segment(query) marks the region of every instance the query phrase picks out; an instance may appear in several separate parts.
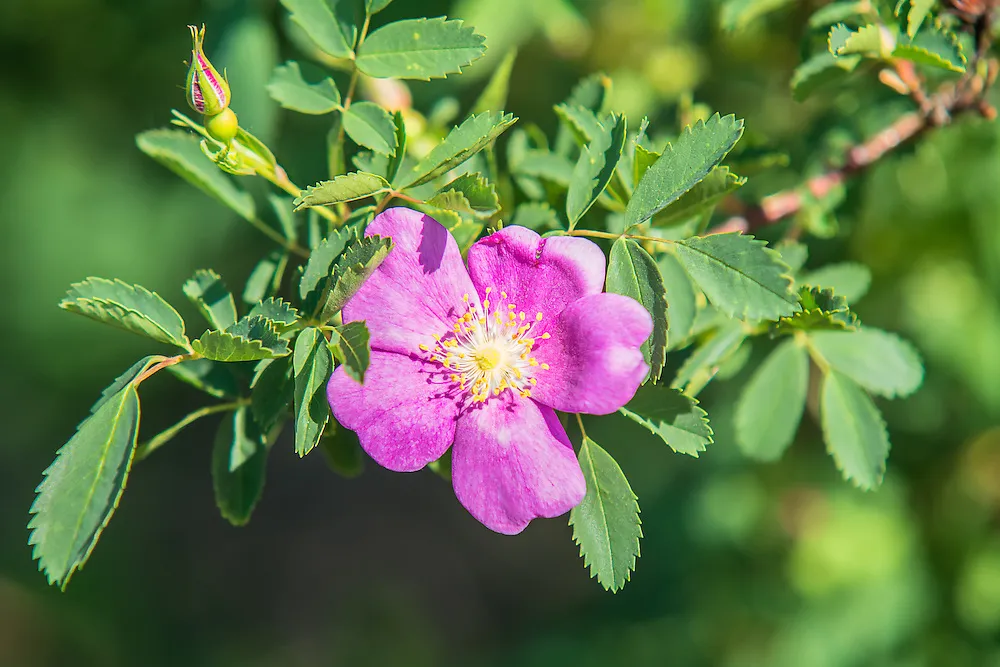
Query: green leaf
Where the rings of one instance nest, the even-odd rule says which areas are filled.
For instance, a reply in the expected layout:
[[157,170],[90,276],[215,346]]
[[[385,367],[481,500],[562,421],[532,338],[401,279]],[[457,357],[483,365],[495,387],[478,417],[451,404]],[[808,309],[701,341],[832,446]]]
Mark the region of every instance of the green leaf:
[[393,114],[392,118],[394,126],[394,147],[393,154],[389,156],[387,161],[386,178],[390,183],[394,182],[406,155],[407,138],[404,119],[401,112],[397,110]]
[[661,385],[649,384],[640,387],[631,401],[620,409],[621,413],[648,429],[653,434],[661,438],[673,451],[695,457],[713,442],[713,432],[709,424],[707,413],[698,405],[698,401],[686,395],[679,390]]
[[786,340],[772,352],[755,372],[744,387],[737,402],[735,421],[737,443],[744,454],[751,458],[764,461],[778,460],[794,439],[805,407],[809,378],[809,364],[808,353],[797,340]]
[[672,386],[681,389],[691,396],[695,396],[716,374],[722,364],[727,361],[741,346],[748,335],[740,322],[731,320],[721,326],[704,340],[685,361],[678,371]]
[[[446,194],[450,192],[454,192],[462,194],[469,205],[468,212],[482,218],[487,218],[498,212],[500,208],[499,198],[493,185],[479,173],[467,173],[450,182],[439,190],[439,194]],[[428,203],[439,206],[430,199]]]
[[303,77],[298,62],[289,61],[276,67],[266,89],[271,97],[284,108],[306,114],[319,115],[329,113],[341,108],[341,96],[332,78],[326,78],[315,84],[308,83]]
[[281,332],[295,324],[299,316],[298,310],[280,298],[272,297],[255,305],[248,314],[248,318],[259,317],[264,317],[277,327]]
[[362,101],[353,103],[343,114],[343,123],[345,131],[354,142],[384,155],[392,155],[396,149],[396,127],[392,115],[387,111],[375,103]]
[[517,53],[516,49],[510,49],[493,72],[490,79],[471,109],[471,114],[476,114],[489,111],[496,111],[504,109],[507,105],[510,79]]
[[713,209],[720,201],[740,188],[746,183],[746,179],[731,172],[728,167],[715,167],[704,179],[666,208],[652,218],[652,225],[656,227],[671,226],[685,221],[697,215],[701,215]]
[[252,196],[234,184],[201,150],[199,140],[187,131],[170,129],[144,131],[136,136],[136,144],[140,150],[210,196],[214,198],[247,220],[255,220],[256,210]]
[[367,236],[350,246],[336,263],[332,274],[326,282],[323,291],[318,300],[317,317],[320,322],[326,322],[339,312],[342,308],[387,257],[393,246],[390,237]]
[[294,382],[290,357],[262,360],[257,367],[251,387],[251,411],[255,422],[262,433],[269,433],[286,418],[294,400]]
[[835,56],[858,54],[880,57],[889,57],[895,44],[894,38],[888,29],[875,24],[869,24],[861,27],[856,31],[848,28],[843,24],[838,24],[831,29],[828,38],[829,51]]
[[311,293],[322,287],[325,280],[331,276],[334,263],[343,252],[352,237],[352,233],[345,229],[334,230],[331,235],[319,243],[313,250],[303,269],[302,275],[299,282],[299,296],[305,302]]
[[237,312],[234,298],[218,274],[211,270],[199,270],[182,286],[185,294],[199,310],[213,328],[223,329],[237,322]]
[[291,13],[291,20],[302,28],[319,49],[332,56],[339,58],[348,58],[352,55],[353,36],[343,23],[335,14],[331,6],[336,7],[338,0],[334,0],[330,3],[326,0],[281,0],[281,4]]
[[726,30],[732,32],[742,30],[761,17],[793,3],[796,0],[728,0],[722,7],[720,14],[720,24]]
[[263,317],[242,318],[234,325],[223,331],[208,331],[191,344],[195,352],[208,359],[225,362],[240,362],[274,358],[289,354],[287,341],[281,339],[273,324]]
[[73,284],[59,305],[63,309],[81,314],[96,320],[158,341],[187,349],[188,343],[184,322],[174,308],[157,294],[137,285],[131,285],[119,280],[109,280],[91,277],[81,282]]
[[564,156],[544,150],[527,150],[522,161],[511,169],[516,175],[531,176],[544,179],[563,187],[568,188],[572,178],[574,169],[574,164]]
[[499,111],[494,113],[486,112],[469,117],[460,125],[452,129],[442,142],[434,148],[401,179],[407,189],[430,181],[464,162],[490,144],[517,120],[513,115]]
[[808,248],[805,244],[794,241],[785,240],[778,243],[774,248],[780,255],[782,259],[789,267],[790,273],[796,273],[801,270],[808,258]]
[[295,436],[295,451],[301,457],[310,452],[318,443],[331,415],[326,394],[326,389],[333,367],[333,358],[325,337],[321,331],[314,327],[307,327],[300,332],[295,341],[293,357],[294,386]]
[[927,65],[944,69],[961,74],[966,71],[967,59],[960,43],[955,33],[943,26],[939,21],[935,20],[931,26],[926,27],[909,41],[900,41],[894,50],[892,55],[919,64]]
[[668,349],[674,349],[690,335],[697,309],[696,300],[696,293],[689,277],[675,256],[671,253],[663,253],[657,257],[657,264],[667,297],[667,319],[669,327]]
[[872,277],[870,269],[863,264],[851,262],[845,262],[828,265],[808,273],[802,277],[801,282],[808,285],[832,289],[836,294],[844,297],[849,303],[853,303],[864,296],[870,287]]
[[607,121],[609,127],[600,131],[582,151],[573,171],[567,196],[567,214],[571,231],[607,187],[614,173],[623,151],[627,131],[625,116],[613,115]]
[[802,310],[789,317],[782,317],[775,326],[775,330],[784,332],[824,330],[856,330],[860,324],[857,317],[850,311],[847,300],[828,289],[804,286],[799,291]]
[[641,523],[637,499],[621,469],[611,456],[591,439],[585,437],[580,447],[579,460],[586,481],[587,491],[581,503],[571,510],[569,522],[573,529],[573,539],[580,547],[581,556],[591,573],[606,590],[617,592],[626,584],[640,554]]
[[248,278],[241,298],[244,303],[252,304],[260,301],[270,294],[276,293],[287,266],[289,257],[286,251],[275,249],[257,263]]
[[698,121],[697,125],[687,127],[676,142],[666,146],[661,157],[645,173],[637,185],[625,213],[626,228],[642,223],[673,202],[707,176],[710,171],[723,160],[743,134],[743,122],[730,115],[722,117],[715,113],[708,121]]
[[517,206],[514,213],[512,224],[529,228],[539,232],[542,232],[561,228],[557,213],[546,202],[526,202]]
[[850,0],[846,1],[834,2],[827,5],[822,6],[809,17],[809,28],[825,28],[837,23],[856,17],[864,12],[869,5],[869,0]]
[[606,291],[627,296],[636,300],[650,313],[653,323],[653,330],[649,338],[641,347],[644,358],[650,366],[650,377],[654,382],[659,378],[665,363],[668,330],[666,293],[662,279],[656,263],[650,255],[636,241],[621,237],[614,242],[611,250],[606,279]]
[[354,201],[390,191],[390,185],[384,178],[375,174],[364,172],[352,172],[337,176],[330,180],[321,182],[307,188],[294,202],[296,211],[309,207]]
[[224,416],[214,441],[212,457],[212,470],[213,486],[216,502],[222,516],[235,526],[245,525],[262,494],[265,478],[268,449],[263,437],[250,415],[247,407],[242,407]]
[[890,446],[884,423],[878,410],[870,398],[860,387],[845,376],[835,371],[830,371],[824,376],[821,398],[822,429],[827,448],[846,479],[850,480],[863,489],[868,490],[881,485]]
[[901,16],[904,9],[906,9],[906,32],[911,38],[915,36],[923,23],[936,3],[936,0],[899,0],[896,6],[895,11],[896,16]]
[[607,133],[607,129],[594,111],[584,106],[577,104],[564,103],[555,106],[554,109],[562,122],[571,132],[579,145],[590,144],[595,138]]
[[830,331],[817,331],[809,334],[810,347],[826,364],[871,392],[888,397],[907,396],[918,389],[923,379],[923,367],[919,355],[910,344],[893,334],[877,329],[867,327],[857,331],[840,332]]
[[363,73],[374,78],[393,78],[427,80],[461,72],[461,68],[467,66],[485,53],[485,38],[475,33],[472,28],[465,28],[461,20],[448,20],[441,17],[430,19],[424,18],[398,21],[384,26],[370,34],[358,51],[356,66]]
[[661,153],[649,150],[636,142],[635,149],[633,167],[633,183],[638,184],[651,166],[661,157]]
[[293,198],[281,196],[272,193],[268,195],[268,200],[271,205],[283,234],[285,238],[291,241],[296,241],[298,238],[298,222],[295,215],[293,215]]
[[387,7],[393,0],[365,0],[365,10],[368,15],[372,15],[381,11]]
[[365,457],[357,435],[352,431],[331,420],[320,442],[320,449],[329,467],[335,472],[345,478],[354,478],[359,476],[364,470]]
[[31,509],[29,545],[33,546],[33,557],[45,573],[49,583],[65,588],[74,572],[84,565],[116,509],[126,484],[134,454],[139,423],[140,407],[134,379],[162,357],[148,357],[132,367],[109,387],[91,410],[91,414],[78,426],[75,434],[58,452],[54,461],[45,471]]
[[795,99],[801,101],[807,98],[819,88],[842,79],[845,75],[853,71],[862,60],[861,56],[844,56],[838,57],[827,51],[823,51],[811,57],[796,68],[791,80],[791,85]]
[[329,344],[334,354],[344,367],[345,371],[354,380],[363,383],[365,374],[370,362],[370,335],[365,322],[357,321],[345,324],[337,328]]
[[730,316],[746,320],[767,319],[773,320],[796,313],[800,308],[797,296],[791,291],[792,281],[787,266],[781,260],[780,255],[752,236],[735,233],[727,233],[693,238],[675,243],[677,257],[695,282],[715,306]]
[[473,214],[472,205],[464,194],[453,190],[444,192],[440,192],[427,200],[427,204],[436,208],[448,210],[460,213]]
[[184,382],[212,396],[219,398],[235,398],[239,396],[239,390],[232,372],[222,364],[208,359],[192,359],[166,367],[168,371]]

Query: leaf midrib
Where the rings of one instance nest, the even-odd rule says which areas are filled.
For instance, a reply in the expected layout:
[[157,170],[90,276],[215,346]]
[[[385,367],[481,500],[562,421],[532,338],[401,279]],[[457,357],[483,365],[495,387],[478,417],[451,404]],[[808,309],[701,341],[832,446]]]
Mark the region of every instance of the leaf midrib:
[[771,288],[737,267],[726,262],[720,258],[700,248],[694,247],[682,241],[678,243],[690,250],[701,254],[713,260],[719,264],[733,271],[742,276],[751,282],[760,286],[768,292],[777,296],[787,303],[792,304],[798,304],[795,300],[791,300],[785,297],[791,297],[794,299],[794,295],[788,294],[781,294],[775,291]]

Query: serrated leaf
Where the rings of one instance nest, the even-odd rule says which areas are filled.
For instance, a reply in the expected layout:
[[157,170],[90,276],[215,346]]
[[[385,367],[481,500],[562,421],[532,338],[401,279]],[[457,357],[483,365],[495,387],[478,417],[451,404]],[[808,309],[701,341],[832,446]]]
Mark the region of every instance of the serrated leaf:
[[665,363],[668,330],[666,293],[663,282],[656,263],[649,254],[636,241],[621,237],[612,244],[606,278],[606,292],[627,296],[641,303],[650,314],[653,324],[653,330],[648,340],[642,344],[641,349],[646,362],[650,365],[650,377],[654,382],[659,378]]
[[766,247],[766,243],[751,236],[737,233],[726,233],[688,239],[675,243],[677,257],[694,281],[716,307],[730,316],[746,320],[767,319],[773,320],[796,313],[800,308],[796,295],[791,292],[792,281],[787,266],[782,262],[778,253]]
[[210,196],[214,198],[247,220],[255,220],[256,210],[252,196],[234,184],[202,151],[199,140],[187,131],[170,129],[161,129],[142,132],[136,136],[136,144],[140,150]]
[[828,40],[829,51],[835,56],[840,56],[857,54],[886,57],[890,55],[895,45],[893,36],[884,28],[876,24],[870,24],[862,26],[856,30],[852,30],[843,24],[838,24],[831,29]]
[[295,433],[295,451],[300,457],[306,455],[317,445],[330,418],[331,414],[326,395],[326,386],[333,368],[333,358],[325,337],[321,331],[314,327],[307,327],[300,332],[296,339],[293,354]]
[[829,289],[804,286],[799,290],[801,310],[790,317],[781,318],[775,326],[774,330],[787,332],[798,331],[834,330],[844,331],[857,329],[860,325],[858,318],[850,309],[846,300]]
[[637,499],[621,469],[611,456],[591,439],[585,437],[580,447],[579,460],[586,481],[587,491],[581,503],[571,510],[569,522],[573,529],[573,539],[578,544],[585,565],[605,590],[618,591],[626,584],[640,554],[641,523]]
[[230,370],[219,363],[206,359],[191,359],[165,368],[168,371],[184,382],[212,396],[219,398],[235,398],[240,394],[234,377]]
[[157,294],[137,285],[130,285],[118,279],[110,280],[93,277],[72,285],[59,305],[63,309],[78,313],[106,324],[148,337],[159,342],[175,345],[187,349],[188,343],[183,320],[173,307]]
[[805,99],[817,89],[825,85],[835,82],[854,70],[862,60],[861,56],[847,56],[837,57],[826,50],[811,57],[796,68],[791,79],[791,86],[795,99],[801,101]]
[[394,126],[394,147],[393,154],[388,158],[386,172],[386,178],[390,183],[394,183],[404,160],[406,156],[407,134],[406,136],[405,122],[401,112],[397,110],[393,114],[392,118]]
[[809,334],[810,347],[826,364],[871,392],[888,397],[907,396],[918,389],[923,379],[923,368],[921,360],[915,349],[907,342],[895,335],[878,329],[866,327],[860,330],[844,332],[818,331]]
[[348,323],[336,328],[329,344],[336,358],[340,361],[348,375],[359,383],[363,383],[365,374],[370,362],[370,335],[365,322],[361,321]]
[[762,16],[791,4],[796,0],[728,0],[722,7],[720,14],[720,25],[726,30],[732,32],[744,29]]
[[844,297],[849,303],[853,303],[864,296],[867,292],[871,283],[871,270],[863,264],[852,262],[845,262],[828,265],[802,276],[801,283],[822,288],[830,288],[836,294]]
[[722,117],[715,113],[708,121],[698,121],[697,125],[687,127],[676,142],[666,145],[661,157],[645,172],[637,185],[625,211],[625,223],[627,228],[642,223],[673,202],[707,176],[710,171],[721,162],[741,137],[743,132],[743,122],[730,115]]
[[462,68],[470,64],[485,53],[485,38],[464,25],[461,20],[449,20],[441,17],[429,19],[424,18],[398,21],[384,26],[370,34],[358,50],[356,65],[361,72],[374,78],[394,78],[426,80],[445,77],[449,74],[460,73]]
[[[498,212],[500,208],[499,198],[493,185],[479,173],[468,173],[460,176],[440,189],[438,194],[445,194],[451,192],[462,193],[469,205],[469,212],[483,218],[487,218]],[[435,205],[432,199],[427,202]]]
[[527,202],[519,205],[515,210],[512,224],[529,228],[539,232],[543,232],[560,228],[560,224],[557,213],[546,202]]
[[794,274],[801,270],[808,258],[808,248],[805,244],[795,241],[784,240],[774,246],[774,250],[779,253],[784,263],[789,266],[789,271]]
[[280,331],[291,326],[297,321],[299,315],[298,310],[280,298],[271,297],[264,301],[262,301],[253,307],[248,314],[249,318],[260,316],[265,318],[278,326]]
[[851,0],[847,1],[833,2],[818,9],[809,17],[809,26],[812,28],[824,28],[844,21],[855,17],[863,13],[868,5],[868,0]]
[[262,494],[264,485],[268,450],[261,433],[250,416],[248,408],[244,406],[224,416],[214,441],[212,457],[212,470],[213,486],[216,502],[222,516],[235,526],[245,525]]
[[698,401],[686,395],[679,390],[661,385],[648,384],[640,387],[631,401],[622,408],[620,412],[662,439],[673,451],[695,457],[713,442],[713,432],[709,424],[707,413],[698,405]]
[[452,129],[441,143],[436,146],[401,179],[407,189],[430,181],[464,162],[491,143],[518,119],[512,115],[499,112],[486,112],[469,117],[460,125]]
[[633,183],[638,184],[651,166],[661,157],[661,153],[649,150],[636,142],[634,150],[633,173]]
[[695,290],[688,275],[674,255],[670,253],[663,253],[657,257],[657,264],[666,293],[667,307],[667,319],[669,328],[668,343],[668,349],[675,349],[689,337],[697,310]]
[[923,23],[936,3],[936,0],[899,0],[896,6],[895,11],[896,16],[901,16],[904,9],[906,10],[906,32],[911,38],[915,36]]
[[652,225],[656,227],[671,226],[685,221],[695,216],[704,214],[714,208],[717,203],[740,188],[746,183],[746,179],[731,172],[728,167],[715,167],[706,177],[678,199],[652,218]]
[[507,101],[511,74],[517,54],[516,49],[510,49],[497,66],[483,90],[471,108],[471,113],[473,114],[504,109],[507,105]]
[[268,295],[277,292],[289,258],[287,251],[275,249],[256,264],[247,280],[241,298],[244,303],[252,304],[260,301]]
[[276,67],[267,86],[268,94],[284,108],[306,114],[320,115],[332,112],[341,107],[341,97],[334,81],[328,77],[315,84],[308,83],[302,75],[299,64],[294,61],[290,61]]
[[955,33],[947,29],[938,21],[934,21],[932,25],[927,26],[909,41],[902,41],[896,45],[892,55],[916,63],[940,68],[963,74],[966,70],[967,60],[961,45]]
[[878,410],[868,395],[856,384],[847,377],[835,371],[829,371],[824,377],[821,398],[822,427],[827,449],[846,478],[866,491],[881,485],[890,446],[884,423]]
[[332,274],[333,266],[338,257],[342,254],[348,243],[352,238],[352,233],[344,228],[334,231],[331,235],[322,241],[313,249],[307,262],[304,267],[299,283],[299,296],[304,302],[316,290],[322,287],[323,282]]
[[396,148],[396,127],[391,114],[375,103],[362,101],[353,103],[343,114],[343,126],[348,135],[355,143],[385,155],[390,155],[394,153]]
[[195,352],[208,359],[225,362],[240,362],[274,358],[289,354],[287,341],[281,339],[273,324],[263,317],[246,317],[224,331],[208,331],[191,344]]
[[221,276],[212,270],[198,270],[191,279],[185,282],[183,291],[209,323],[212,328],[223,329],[237,322],[237,312],[234,298],[222,280]]
[[366,172],[352,172],[337,176],[330,180],[320,182],[307,188],[294,202],[296,211],[315,206],[328,205],[353,201],[390,191],[390,186],[386,179],[378,175]]
[[538,150],[532,149],[525,152],[522,160],[512,167],[512,171],[517,175],[530,176],[544,179],[563,187],[568,188],[573,175],[574,164],[564,156],[544,150]]
[[444,192],[440,192],[427,200],[427,204],[436,208],[448,210],[460,213],[473,214],[473,210],[471,204],[464,194],[453,190],[449,190]]
[[571,231],[607,187],[611,180],[622,154],[627,132],[625,116],[613,115],[607,120],[608,128],[601,127],[600,131],[581,152],[573,171],[567,195],[567,215]]
[[[681,390],[693,397],[714,378],[720,367],[745,341],[747,334],[740,322],[729,320],[702,341],[681,366],[671,386]],[[697,321],[694,328],[697,329]]]
[[367,14],[372,15],[381,11],[387,7],[393,0],[365,0],[365,10]]
[[69,441],[57,452],[55,460],[45,471],[30,512],[28,544],[34,547],[32,554],[50,583],[65,588],[74,572],[84,565],[116,509],[125,486],[134,455],[140,415],[140,407],[134,379],[155,362],[157,357],[148,357],[132,367],[108,388]]
[[387,257],[393,246],[391,239],[387,237],[367,236],[350,246],[337,261],[332,274],[325,283],[323,291],[318,300],[317,317],[320,322],[326,322],[336,315]]
[[775,461],[781,456],[794,439],[805,407],[809,378],[809,364],[808,353],[798,341],[786,340],[771,353],[754,373],[744,387],[737,402],[735,421],[737,443],[744,454],[751,458],[763,461]]
[[261,361],[256,370],[252,384],[251,411],[255,422],[262,433],[268,433],[286,418],[294,400],[294,381],[290,356]]
[[554,107],[556,114],[574,137],[579,145],[583,146],[592,142],[596,137],[607,133],[607,129],[593,110],[579,104],[563,103]]
[[[281,4],[291,13],[291,20],[302,28],[319,49],[332,56],[339,58],[348,58],[352,55],[353,39],[353,32],[345,29],[345,25],[335,14],[327,0],[281,0]],[[336,7],[336,0],[332,4]]]

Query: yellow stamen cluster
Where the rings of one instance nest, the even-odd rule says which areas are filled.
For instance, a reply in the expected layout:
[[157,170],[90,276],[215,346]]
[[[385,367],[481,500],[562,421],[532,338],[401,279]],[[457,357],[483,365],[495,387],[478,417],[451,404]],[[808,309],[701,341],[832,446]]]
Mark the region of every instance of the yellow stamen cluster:
[[[498,396],[506,389],[526,398],[531,397],[531,388],[538,383],[533,376],[538,369],[548,370],[548,364],[539,362],[532,354],[536,341],[531,331],[543,321],[543,313],[537,312],[532,318],[511,303],[506,292],[499,292],[499,300],[491,301],[491,295],[497,296],[491,287],[486,289],[482,305],[466,293],[463,297],[467,310],[454,321],[451,331],[444,335],[434,335],[434,345],[420,344],[420,348],[430,360],[437,362],[450,372],[449,377],[462,390],[470,392],[473,402],[485,402],[490,396]],[[537,339],[549,339],[549,333],[542,333]]]

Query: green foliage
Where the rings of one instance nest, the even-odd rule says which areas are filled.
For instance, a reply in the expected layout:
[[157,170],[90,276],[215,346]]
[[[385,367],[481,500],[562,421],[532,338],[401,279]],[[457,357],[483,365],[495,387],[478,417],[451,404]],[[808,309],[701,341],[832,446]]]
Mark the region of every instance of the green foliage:
[[807,98],[819,88],[841,80],[847,74],[853,71],[862,61],[862,56],[836,56],[827,51],[816,54],[797,67],[791,80],[793,94],[797,100],[801,101]]
[[584,500],[570,512],[570,524],[573,528],[573,536],[580,549],[585,564],[605,590],[618,591],[628,582],[640,552],[639,541],[642,535],[637,499],[621,469],[611,456],[591,439],[584,437],[578,457],[588,486]]
[[258,317],[262,317],[268,320],[280,330],[288,329],[297,323],[299,315],[298,310],[280,298],[271,297],[258,303],[252,308],[248,314],[248,318]]
[[411,169],[400,176],[407,189],[429,182],[464,162],[490,144],[518,119],[512,115],[499,111],[494,113],[485,112],[469,117],[460,125],[451,130],[442,142],[436,146]]
[[680,367],[671,386],[682,390],[690,396],[695,396],[718,372],[721,364],[731,357],[745,341],[748,334],[741,323],[737,321],[729,321],[710,332]]
[[664,252],[656,260],[660,275],[667,297],[667,320],[669,324],[668,349],[675,348],[687,339],[693,326],[697,310],[696,294],[690,278],[673,252]]
[[721,200],[732,194],[746,183],[746,179],[731,172],[728,167],[716,167],[701,181],[662,211],[653,217],[652,224],[658,227],[669,226],[683,222],[697,215],[703,215],[713,209]]
[[845,477],[863,489],[869,490],[881,484],[889,451],[889,443],[883,420],[877,408],[865,392],[853,381],[836,371],[828,371],[824,377],[821,398],[822,427],[827,448]]
[[388,237],[368,236],[359,240],[348,248],[337,261],[332,273],[323,281],[321,293],[318,298],[316,316],[319,322],[326,322],[336,315],[388,255],[392,248],[392,242]]
[[283,107],[300,113],[317,115],[329,113],[341,108],[341,95],[332,79],[326,78],[315,84],[308,83],[302,75],[299,64],[294,61],[289,61],[275,69],[267,88],[271,97]]
[[252,384],[251,411],[255,422],[261,432],[268,433],[277,427],[286,417],[294,398],[294,381],[290,356],[261,361],[256,370]]
[[365,322],[350,322],[335,329],[329,343],[334,355],[343,365],[344,370],[350,377],[359,382],[363,382],[365,374],[370,363],[370,335]]
[[801,287],[799,294],[801,310],[790,317],[782,317],[774,328],[778,331],[789,332],[799,330],[856,330],[859,325],[858,319],[850,310],[846,299],[835,294],[832,290],[813,287]]
[[337,176],[330,180],[321,182],[306,189],[294,202],[296,211],[309,207],[342,203],[354,201],[389,191],[390,187],[386,179],[375,174],[363,172],[354,172]]
[[33,556],[50,583],[65,588],[74,572],[85,564],[102,532],[112,517],[126,484],[135,448],[139,424],[140,408],[135,379],[162,357],[147,357],[133,366],[108,387],[87,418],[78,426],[75,434],[58,452],[55,460],[46,470],[31,509],[29,545],[33,546]]
[[335,14],[331,7],[338,8],[338,1],[328,4],[327,0],[281,0],[281,4],[291,13],[291,20],[304,31],[319,49],[332,56],[340,58],[349,58],[353,51],[353,27],[340,17]]
[[343,252],[351,238],[350,232],[343,230],[338,230],[320,242],[312,251],[303,269],[298,288],[299,297],[305,302],[311,301],[310,295],[320,289],[325,281],[331,274],[334,263]]
[[863,264],[852,262],[842,262],[828,265],[806,274],[802,277],[802,283],[816,287],[832,289],[834,293],[845,298],[849,303],[853,303],[860,299],[866,294],[871,283],[871,270]]
[[919,64],[935,67],[962,74],[966,71],[967,60],[962,47],[955,33],[947,29],[938,21],[934,21],[932,25],[926,27],[909,40],[901,40],[894,50],[893,55]]
[[239,396],[239,390],[235,378],[231,371],[222,364],[208,359],[191,359],[169,366],[167,370],[184,382],[202,391],[211,396],[222,399],[230,399]]
[[360,476],[364,469],[364,454],[356,434],[331,420],[320,441],[320,449],[329,467],[340,476],[351,479]]
[[645,173],[636,185],[635,191],[626,208],[626,227],[642,223],[676,200],[707,176],[725,157],[743,134],[743,122],[730,115],[723,117],[716,114],[707,121],[699,121],[692,127],[686,128],[678,140],[664,148],[662,155]]
[[355,102],[343,114],[343,126],[348,136],[356,143],[379,153],[387,155],[395,154],[396,146],[396,127],[392,116],[380,106],[371,102]]
[[650,383],[639,388],[634,397],[620,412],[662,439],[673,451],[695,457],[713,442],[713,432],[708,421],[708,416],[695,399],[673,388]]
[[762,16],[791,4],[795,0],[728,0],[723,4],[720,16],[720,23],[725,30],[736,31],[743,29]]
[[359,70],[371,77],[427,80],[457,73],[483,55],[485,51],[484,38],[458,20],[447,20],[443,17],[432,19],[415,19],[394,22],[374,31],[358,49],[356,64]]
[[472,115],[506,108],[510,84],[510,79],[517,54],[517,50],[511,49],[504,57],[500,64],[496,67],[487,84],[471,108]]
[[191,346],[195,352],[208,359],[225,362],[240,362],[274,358],[289,354],[287,342],[279,337],[278,331],[270,321],[262,316],[244,318],[225,330],[206,331],[199,339],[192,341]]
[[188,340],[185,334],[185,325],[179,314],[157,294],[137,285],[130,285],[120,280],[108,280],[100,278],[90,278],[82,282],[73,284],[59,305],[63,309],[78,313],[101,322],[165,343],[187,348]]
[[223,329],[236,323],[238,317],[234,298],[218,274],[211,270],[198,270],[193,277],[186,282],[183,287],[184,293],[195,305],[206,319],[212,328]]
[[642,346],[643,355],[650,367],[650,378],[655,382],[659,378],[665,364],[668,330],[666,293],[662,278],[655,261],[638,243],[633,240],[621,237],[612,245],[606,279],[606,291],[627,296],[636,300],[649,312],[653,322],[653,330],[649,338]]
[[[500,208],[500,202],[495,187],[479,173],[466,173],[441,188],[436,196],[449,196],[449,192],[460,195],[467,206],[464,211],[448,206],[442,207],[469,213],[477,216],[487,218],[498,212]],[[427,202],[436,206],[441,206],[432,199]]]
[[247,523],[254,508],[262,495],[265,479],[268,448],[261,433],[250,416],[248,408],[242,407],[224,417],[217,432],[212,451],[212,477],[216,503],[223,517],[236,527]]
[[867,327],[857,331],[847,332],[815,332],[809,335],[810,348],[822,362],[870,391],[887,397],[906,396],[917,390],[923,379],[923,367],[919,356],[911,345],[893,334]]
[[796,340],[785,340],[765,360],[743,388],[737,406],[735,421],[737,442],[744,454],[752,458],[764,461],[774,461],[781,456],[794,439],[805,407],[809,380],[809,359],[805,347]]
[[787,266],[781,260],[780,255],[752,236],[735,233],[728,233],[701,237],[695,237],[679,242],[675,246],[678,259],[712,304],[730,316],[746,320],[767,319],[773,320],[791,315],[800,309],[797,298],[791,290],[792,282]]
[[888,56],[894,48],[895,40],[885,27],[875,24],[870,24],[863,26],[856,30],[851,30],[843,24],[838,24],[832,28],[829,34],[828,41],[830,52],[835,56],[858,54],[877,56]]
[[902,16],[905,9],[906,19],[906,32],[911,38],[915,36],[923,23],[929,15],[937,0],[899,0],[896,5],[895,10],[896,16]]
[[581,153],[572,174],[567,195],[567,215],[571,231],[608,186],[620,160],[626,137],[626,122],[624,116],[612,115],[606,121],[607,127],[601,126],[594,133],[586,147]]
[[325,337],[321,331],[314,327],[307,327],[300,332],[295,341],[293,359],[295,428],[295,451],[301,456],[306,455],[317,445],[330,417],[330,410],[326,397],[326,386],[333,368],[333,358]]

